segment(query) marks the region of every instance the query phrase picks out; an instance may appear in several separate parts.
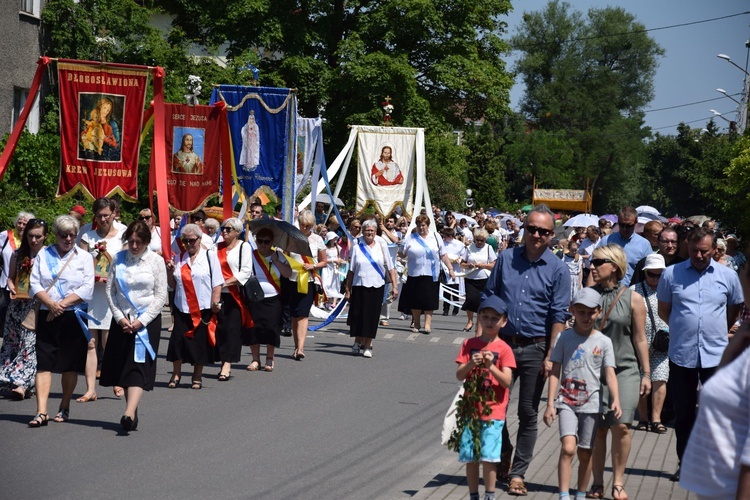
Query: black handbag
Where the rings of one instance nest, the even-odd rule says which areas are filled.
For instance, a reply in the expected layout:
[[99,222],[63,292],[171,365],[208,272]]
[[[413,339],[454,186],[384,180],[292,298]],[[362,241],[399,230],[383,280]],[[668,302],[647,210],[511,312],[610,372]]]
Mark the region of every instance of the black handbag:
[[[264,300],[265,295],[255,272],[254,265],[253,266],[253,273],[244,284],[239,287],[241,296],[249,303],[255,303]],[[242,245],[240,248],[239,263],[239,267],[241,267],[242,251]]]
[[[670,334],[667,330],[661,329],[654,334],[654,338],[652,340],[651,346],[656,352],[663,353],[667,353],[669,349]],[[656,325],[654,316],[648,295],[644,295],[653,329],[656,329]],[[646,292],[645,285],[644,287],[644,292]]]

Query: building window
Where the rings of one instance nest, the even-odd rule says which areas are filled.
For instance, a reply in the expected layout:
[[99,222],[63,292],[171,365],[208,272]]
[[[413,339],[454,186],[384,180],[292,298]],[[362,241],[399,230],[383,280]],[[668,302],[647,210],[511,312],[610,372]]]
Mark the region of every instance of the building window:
[[23,13],[28,14],[35,17],[40,17],[41,11],[40,0],[20,0],[20,11]]
[[[11,127],[15,126],[27,101],[29,90],[21,88],[14,88],[14,98],[12,122]],[[37,97],[33,103],[25,127],[30,133],[38,133],[39,129],[39,100]]]

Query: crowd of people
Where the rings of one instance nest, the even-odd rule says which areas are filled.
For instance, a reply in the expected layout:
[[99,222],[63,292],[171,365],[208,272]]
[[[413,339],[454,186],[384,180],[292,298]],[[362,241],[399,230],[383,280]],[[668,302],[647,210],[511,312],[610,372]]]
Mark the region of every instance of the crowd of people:
[[[303,361],[311,311],[340,311],[340,298],[348,302],[347,322],[355,355],[372,358],[378,326],[388,326],[393,302],[413,333],[432,334],[434,313],[467,315],[463,333],[471,333],[459,356],[459,380],[482,368],[498,395],[493,405],[507,405],[508,393],[517,394],[519,427],[514,446],[505,425],[483,423],[481,442],[487,453],[463,449],[459,457],[466,462],[471,496],[477,495],[479,462],[485,463],[486,498],[493,498],[495,474],[514,496],[528,494],[524,478],[533,461],[542,393],[549,377],[550,400],[543,421],[559,421],[561,434],[560,495],[567,496],[573,455],[577,453],[582,464],[590,464],[594,483],[589,487],[589,472],[579,472],[577,497],[603,498],[607,434],[611,432],[612,497],[626,499],[624,477],[633,431],[665,432],[674,419],[678,458],[690,455],[699,391],[716,374],[722,360],[740,372],[747,330],[741,277],[747,267],[738,239],[708,220],[699,225],[689,220],[645,220],[631,207],[622,208],[613,223],[605,219],[585,227],[565,227],[563,218],[541,205],[527,213],[495,214],[481,209],[465,215],[432,207],[433,214],[358,215],[349,210],[336,217],[322,204],[296,214],[294,223],[309,245],[309,255],[278,247],[276,231],[234,217],[220,221],[201,211],[171,217],[171,259],[163,259],[162,234],[154,213],[145,207],[131,224],[122,224],[117,201],[101,197],[91,205],[92,222],[83,224],[87,210],[79,205],[49,224],[27,212],[18,213],[14,227],[0,234],[2,260],[0,318],[4,336],[0,357],[0,385],[12,399],[25,399],[36,393],[37,411],[28,427],[68,421],[79,372],[85,376],[85,391],[76,402],[97,401],[97,381],[126,402],[120,423],[125,433],[138,428],[138,408],[143,392],[153,390],[164,305],[172,316],[166,357],[172,368],[167,388],[180,387],[185,362],[192,366],[188,387],[202,390],[204,368],[217,364],[217,381],[228,382],[245,346],[251,349],[247,370],[272,372],[282,335],[293,338],[292,360]],[[50,416],[51,373],[61,373],[62,395],[56,415]],[[693,476],[681,475],[682,466],[672,477],[688,488],[703,491]],[[249,280],[257,281],[262,297],[251,302],[244,293]],[[266,218],[260,202],[250,204],[249,220]],[[505,420],[505,408],[493,408],[484,421]],[[747,463],[747,451],[737,444],[736,463]],[[607,376],[600,382],[588,375],[606,367]]]

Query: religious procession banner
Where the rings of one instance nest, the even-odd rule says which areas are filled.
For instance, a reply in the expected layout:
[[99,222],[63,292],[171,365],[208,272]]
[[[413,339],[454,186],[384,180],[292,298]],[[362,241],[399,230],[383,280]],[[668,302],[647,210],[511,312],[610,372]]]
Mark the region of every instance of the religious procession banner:
[[410,214],[412,210],[412,194],[413,190],[416,140],[418,129],[386,127],[370,127],[360,126],[357,133],[358,145],[357,212],[363,212],[367,206],[372,205],[381,216],[389,215],[396,207],[401,206],[406,213]]
[[296,147],[295,142],[297,118],[297,105],[296,94],[289,89],[222,85],[214,88],[211,99],[211,104],[222,101],[226,106],[234,168],[233,172],[234,180],[251,199],[259,194],[258,190],[263,186],[268,186],[282,201],[282,213],[285,220],[292,220],[293,214],[295,179],[297,168]]
[[312,168],[314,161],[316,145],[318,142],[318,136],[322,134],[322,118],[307,118],[297,117],[297,124],[296,147],[296,154],[295,195],[301,191],[311,180]]
[[137,174],[140,132],[148,82],[149,68],[129,65],[57,61],[60,107],[61,161],[60,178],[57,196],[69,195],[79,190],[91,198],[107,197],[118,193],[126,199],[137,201]]
[[202,105],[191,106],[180,104],[166,104],[166,148],[170,155],[167,175],[168,197],[170,206],[180,211],[190,212],[199,208],[212,196],[219,192],[220,172],[221,166],[220,143],[223,114],[219,107]]

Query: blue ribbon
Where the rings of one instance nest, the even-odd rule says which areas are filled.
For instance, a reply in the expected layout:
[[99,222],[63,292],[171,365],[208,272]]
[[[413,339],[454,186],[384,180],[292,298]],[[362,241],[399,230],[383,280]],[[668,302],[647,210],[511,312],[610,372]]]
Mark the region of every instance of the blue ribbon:
[[425,250],[426,256],[430,261],[432,272],[433,282],[437,282],[439,278],[438,265],[437,267],[435,258],[432,253],[432,250],[420,236],[414,233],[413,237]]
[[365,256],[371,264],[381,278],[385,280],[385,276],[384,271],[382,271],[369,252],[369,249],[365,246],[361,240],[358,240],[358,245],[360,249]]
[[[52,245],[45,250],[45,261],[51,275],[53,281],[55,281],[55,287],[60,297],[64,298],[65,294],[60,283],[57,279],[62,259],[58,254],[56,258],[52,255],[57,253]],[[73,258],[74,254],[68,258]],[[74,248],[72,252],[76,252]]]
[[102,323],[87,313],[87,304],[79,304],[75,306],[74,305],[73,310],[84,335],[86,338],[87,342],[91,342],[92,336],[86,323],[84,320],[92,321],[95,325],[99,326]]
[[[115,280],[120,291],[134,310],[141,316],[147,309],[147,307],[140,309],[135,305],[129,296],[130,290],[123,278],[127,250],[122,250],[116,254],[115,263]],[[156,355],[150,343],[147,330],[145,324],[135,333],[134,356],[135,363],[145,363],[146,359],[146,352],[150,356],[152,360],[156,360]]]
[[[81,303],[72,307],[72,310],[75,314],[78,322],[87,341],[91,342],[92,336],[84,319],[91,321],[98,326],[102,323],[91,316],[87,312],[88,303]],[[61,257],[54,258],[51,252],[56,252],[52,245],[45,250],[45,260],[51,274],[52,279],[56,281],[60,269],[60,265],[62,261]],[[65,294],[58,279],[55,283],[55,287],[59,295],[64,298]],[[71,251],[75,253],[68,258],[71,259],[75,256],[76,248]]]
[[335,320],[338,315],[342,312],[347,301],[344,297],[337,306],[321,324],[312,327],[308,327],[308,331],[317,331],[317,330],[325,327]]

